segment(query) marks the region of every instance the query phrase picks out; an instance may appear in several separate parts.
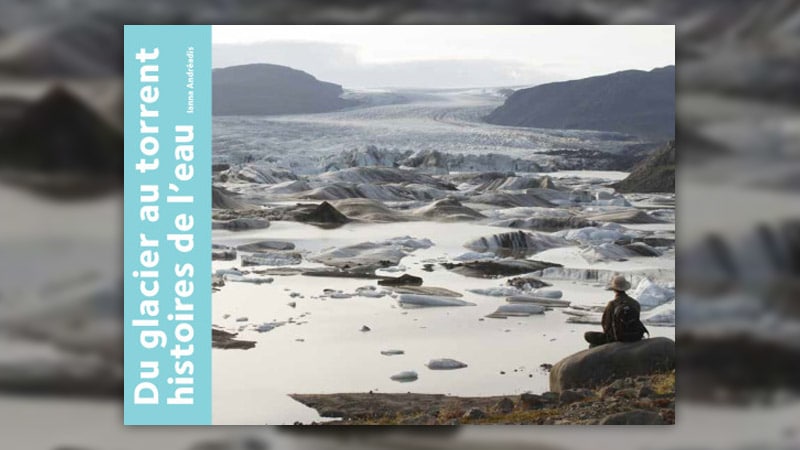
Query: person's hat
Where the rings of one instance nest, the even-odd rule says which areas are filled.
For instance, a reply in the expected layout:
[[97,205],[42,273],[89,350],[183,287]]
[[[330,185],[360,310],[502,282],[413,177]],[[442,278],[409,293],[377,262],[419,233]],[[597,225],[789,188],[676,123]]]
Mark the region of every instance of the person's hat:
[[627,281],[623,275],[615,275],[610,281],[607,287],[607,290],[622,291],[626,291],[631,288],[631,284]]

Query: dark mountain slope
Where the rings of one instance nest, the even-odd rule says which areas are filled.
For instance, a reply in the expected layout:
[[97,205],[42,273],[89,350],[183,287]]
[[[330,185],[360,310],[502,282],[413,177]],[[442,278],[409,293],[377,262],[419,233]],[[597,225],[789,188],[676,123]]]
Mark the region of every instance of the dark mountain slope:
[[639,136],[649,139],[674,139],[675,119],[675,66],[668,66],[649,71],[631,70],[577,80],[546,84],[516,91],[499,107],[486,117],[487,122],[500,125],[566,129],[583,129],[620,132]]
[[647,158],[635,166],[628,177],[612,186],[619,192],[627,193],[628,192],[646,193],[653,192],[675,192],[675,180],[676,154],[675,141],[670,141]]
[[308,73],[282,66],[270,64],[249,64],[218,69],[214,69],[212,74],[213,94],[213,115],[268,115],[314,113],[333,111],[354,105],[352,101],[341,99],[342,87],[336,84],[320,81]]

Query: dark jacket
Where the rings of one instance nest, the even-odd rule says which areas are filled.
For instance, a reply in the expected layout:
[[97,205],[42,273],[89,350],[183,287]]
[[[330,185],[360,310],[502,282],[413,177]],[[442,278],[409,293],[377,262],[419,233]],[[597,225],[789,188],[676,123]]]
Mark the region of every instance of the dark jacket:
[[626,304],[633,308],[638,312],[642,311],[639,303],[625,293],[621,291],[614,300],[610,301],[605,308],[602,318],[602,326],[604,334],[611,339],[613,336],[612,328],[613,312],[616,307],[621,305]]

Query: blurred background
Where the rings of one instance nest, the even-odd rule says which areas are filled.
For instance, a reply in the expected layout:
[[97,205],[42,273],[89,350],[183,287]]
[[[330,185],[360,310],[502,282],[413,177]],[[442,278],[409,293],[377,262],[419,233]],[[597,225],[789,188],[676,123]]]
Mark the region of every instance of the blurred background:
[[[51,449],[242,449],[295,448],[497,448],[578,449],[586,447],[628,449],[800,448],[800,195],[800,2],[791,0],[643,1],[492,1],[393,0],[367,5],[353,1],[293,1],[201,0],[185,2],[82,0],[5,0],[0,8],[0,287],[0,448]],[[676,428],[622,428],[496,427],[359,429],[259,428],[123,428],[121,407],[122,325],[121,266],[122,206],[122,25],[127,23],[398,24],[677,24],[678,259],[678,405]]]

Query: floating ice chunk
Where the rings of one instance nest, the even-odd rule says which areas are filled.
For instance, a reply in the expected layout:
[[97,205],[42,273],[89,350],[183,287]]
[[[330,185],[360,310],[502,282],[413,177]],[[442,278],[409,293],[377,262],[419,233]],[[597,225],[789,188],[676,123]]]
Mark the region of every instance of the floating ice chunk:
[[255,331],[262,333],[268,332],[276,328],[285,324],[285,322],[266,322],[261,324],[254,327]]
[[665,326],[675,326],[675,301],[671,301],[655,307],[651,310],[642,313],[641,319],[645,324]]
[[227,281],[248,283],[257,284],[272,283],[274,280],[274,278],[268,277],[247,277],[240,275],[235,275],[231,274],[224,277]]
[[470,261],[481,260],[494,259],[498,256],[493,252],[466,252],[452,259],[459,261]]
[[562,237],[567,240],[576,241],[583,243],[598,242],[613,242],[625,238],[626,234],[618,230],[598,227],[586,227],[578,229],[566,230],[553,233],[554,235]]
[[216,270],[215,275],[221,276],[234,275],[242,276],[243,274],[241,271],[235,268],[230,268],[232,269],[220,269]]
[[506,287],[505,286],[501,287],[481,288],[467,290],[470,292],[475,293],[480,295],[493,296],[508,296],[520,294],[522,291],[514,287]]
[[551,298],[539,297],[527,295],[515,295],[507,297],[506,301],[510,303],[516,303],[533,304],[548,307],[566,307],[570,306],[570,302],[565,300]]
[[268,266],[276,266],[297,265],[302,262],[302,254],[294,252],[272,251],[270,252],[266,252],[254,253],[250,255],[244,255],[241,257],[242,265],[245,266],[261,265]]
[[385,296],[390,292],[382,289],[378,289],[374,286],[365,286],[363,287],[356,288],[355,295],[360,296],[374,298],[379,298]]
[[464,247],[477,252],[482,252],[502,250],[521,251],[532,254],[540,252],[548,249],[570,245],[567,241],[558,236],[548,234],[539,232],[531,232],[517,231],[497,234],[483,237],[467,242]]
[[407,267],[403,265],[395,265],[397,266],[393,266],[382,268],[381,267],[380,271],[391,273],[401,272],[405,272],[407,269]]
[[418,374],[414,371],[404,371],[390,377],[391,380],[401,382],[412,382],[418,379]]
[[636,299],[644,309],[653,308],[668,302],[676,297],[674,288],[664,287],[653,282],[646,278],[643,278],[638,284],[634,290],[630,292],[630,296]]
[[429,369],[434,370],[451,370],[463,368],[467,367],[467,364],[453,359],[447,358],[440,359],[434,359],[429,361],[426,365]]
[[426,249],[431,247],[435,244],[429,239],[425,238],[419,239],[408,236],[404,236],[398,237],[391,238],[381,242],[380,244],[385,245],[397,245],[402,247],[406,249],[414,250],[419,249]]
[[536,314],[543,314],[545,311],[545,307],[537,304],[517,304],[513,303],[499,306],[495,312],[485,317],[492,318],[525,317]]
[[422,295],[410,294],[403,294],[399,296],[398,302],[401,307],[411,308],[432,307],[466,306],[474,306],[475,304],[455,298],[449,297]]
[[563,294],[562,290],[550,289],[535,289],[532,294],[534,296],[543,297],[553,299],[558,299],[562,298]]

